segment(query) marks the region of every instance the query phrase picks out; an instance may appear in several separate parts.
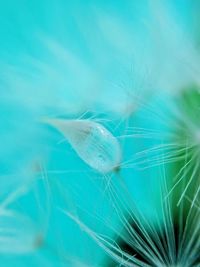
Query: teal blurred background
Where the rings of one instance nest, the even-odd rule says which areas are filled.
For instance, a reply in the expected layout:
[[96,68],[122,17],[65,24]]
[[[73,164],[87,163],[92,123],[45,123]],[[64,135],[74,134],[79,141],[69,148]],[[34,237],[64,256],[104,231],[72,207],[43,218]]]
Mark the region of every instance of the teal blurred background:
[[[76,215],[93,230],[114,239],[115,233],[122,230],[122,226],[107,192],[110,179],[117,184],[118,178],[116,174],[106,177],[97,173],[85,164],[77,155],[59,132],[42,123],[43,117],[60,117],[74,119],[81,117],[88,118],[95,116],[117,137],[123,149],[123,161],[132,159],[135,153],[157,144],[158,140],[144,139],[132,139],[123,137],[129,127],[151,128],[163,132],[169,127],[160,116],[168,109],[171,98],[180,91],[182,87],[190,83],[199,83],[199,24],[198,17],[200,5],[198,1],[181,0],[173,1],[126,1],[88,1],[37,1],[7,1],[0,2],[0,115],[1,121],[0,134],[1,138],[0,161],[0,200],[2,204],[16,189],[20,197],[13,197],[6,207],[31,218],[34,225],[33,229],[21,231],[22,235],[30,235],[29,231],[43,239],[42,245],[32,252],[18,255],[9,252],[0,254],[0,267],[17,266],[73,266],[77,267],[92,266],[105,266],[106,254],[87,234],[59,209],[64,209]],[[150,220],[155,220],[160,206],[160,168],[142,170],[131,166],[123,169],[121,173],[139,210]]]

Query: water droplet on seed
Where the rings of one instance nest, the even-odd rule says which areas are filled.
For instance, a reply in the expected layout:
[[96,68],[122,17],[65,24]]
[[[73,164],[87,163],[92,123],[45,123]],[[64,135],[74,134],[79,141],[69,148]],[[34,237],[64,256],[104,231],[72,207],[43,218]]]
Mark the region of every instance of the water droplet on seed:
[[118,168],[120,164],[121,160],[121,151],[120,146],[118,141],[111,132],[107,130],[104,126],[99,123],[89,120],[74,120],[54,119],[50,119],[45,121],[57,128],[63,134],[74,149],[82,160],[86,162],[89,166],[97,170],[102,173],[106,173],[114,170]]

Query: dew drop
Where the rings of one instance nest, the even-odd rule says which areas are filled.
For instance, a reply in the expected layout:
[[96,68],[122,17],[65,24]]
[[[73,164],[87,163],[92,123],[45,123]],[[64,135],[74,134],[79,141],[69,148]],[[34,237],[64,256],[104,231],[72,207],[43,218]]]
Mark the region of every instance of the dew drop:
[[121,151],[120,146],[118,141],[111,132],[107,130],[104,126],[99,123],[89,120],[75,120],[53,119],[49,119],[47,122],[58,129],[65,137],[82,160],[88,164],[91,167],[95,169],[101,173],[107,173],[116,169],[119,167],[121,160]]

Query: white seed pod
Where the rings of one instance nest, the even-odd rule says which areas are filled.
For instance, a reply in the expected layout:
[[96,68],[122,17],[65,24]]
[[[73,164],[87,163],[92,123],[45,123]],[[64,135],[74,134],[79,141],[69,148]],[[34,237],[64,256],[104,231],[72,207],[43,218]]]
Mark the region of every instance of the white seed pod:
[[99,123],[89,120],[74,120],[54,119],[50,119],[45,121],[57,128],[65,137],[77,153],[81,159],[87,163],[91,167],[95,169],[101,173],[106,173],[118,168],[120,164],[121,160],[121,151],[120,146],[118,141],[112,134],[112,133]]
[[37,231],[35,226],[31,220],[31,219],[15,212],[1,210],[0,215],[0,253],[7,254],[21,254],[33,252],[39,246],[41,242],[40,235],[38,235],[38,231]]

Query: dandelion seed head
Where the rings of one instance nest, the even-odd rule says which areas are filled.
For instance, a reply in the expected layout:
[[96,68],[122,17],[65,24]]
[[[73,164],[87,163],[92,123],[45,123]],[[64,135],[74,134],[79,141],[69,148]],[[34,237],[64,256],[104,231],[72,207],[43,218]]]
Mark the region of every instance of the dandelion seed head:
[[[184,267],[199,266],[198,249],[199,215],[193,211],[199,204],[200,140],[198,118],[199,108],[197,113],[192,115],[193,103],[175,120],[167,120],[165,104],[169,99],[163,104],[162,109],[147,105],[155,101],[156,94],[169,94],[173,97],[183,93],[185,84],[194,83],[200,84],[199,65],[199,51],[190,34],[193,29],[186,30],[179,18],[187,1],[153,1],[147,0],[130,3],[109,1],[54,1],[47,6],[44,1],[33,1],[27,5],[10,5],[2,1],[1,18],[2,26],[2,60],[6,60],[7,64],[1,64],[1,135],[2,145],[0,158],[1,172],[18,174],[12,180],[2,177],[1,188],[2,195],[12,192],[3,202],[2,208],[16,208],[19,213],[8,214],[0,214],[0,254],[22,254],[34,251],[43,245],[45,234],[48,234],[47,241],[71,254],[70,250],[74,245],[77,261],[62,264],[57,256],[55,263],[52,246],[48,255],[38,255],[41,261],[35,264],[30,261],[30,265],[39,266],[108,267],[107,262],[99,265],[92,251],[92,246],[88,249],[80,233],[75,241],[76,232],[55,213],[56,203],[69,210],[68,215],[73,220],[115,261],[108,266],[135,267]],[[117,121],[120,134],[124,138],[119,141],[110,130],[94,120],[70,120],[50,119],[46,121],[60,131],[77,154],[92,170],[78,170],[79,162],[77,157],[73,158],[73,153],[62,154],[62,146],[55,148],[54,141],[47,139],[53,132],[41,129],[35,119],[46,114],[57,117],[64,113],[74,117],[91,108],[97,113],[106,112],[114,121],[116,117],[125,121],[125,128],[131,126],[134,130],[131,137],[145,137],[145,141],[130,140],[127,144],[121,121]],[[170,181],[175,181],[178,188],[169,192],[173,196],[172,211],[167,207],[161,209],[164,218],[158,218],[158,225],[154,225],[144,207],[139,215],[131,204],[132,186],[138,195],[145,196],[139,200],[153,210],[157,204],[152,206],[151,200],[159,195],[160,189],[156,182],[152,192],[150,179],[143,179],[146,175],[135,167],[153,167],[147,173],[147,178],[152,175],[159,176],[157,169],[164,163],[173,163],[173,172],[168,167],[166,173],[171,172]],[[28,197],[23,190],[12,190],[19,184],[24,184],[25,178],[17,179],[27,163],[39,154],[46,170],[40,181],[44,186],[38,184]],[[105,179],[99,179],[98,184],[103,184],[103,199],[98,197],[98,190],[86,185],[88,180],[97,185],[95,177],[106,178],[106,190],[104,185]],[[124,179],[118,191],[123,190],[130,177],[131,181],[123,197],[115,192],[112,183]],[[21,209],[33,217],[37,217],[36,222],[45,229],[38,231],[32,221],[21,216]],[[87,264],[88,258],[83,264],[79,255],[82,248],[85,259],[92,253],[92,264]],[[106,227],[99,227],[95,217],[102,217]],[[159,116],[168,125],[160,128],[156,120]],[[43,264],[41,258],[50,256],[49,264]],[[33,171],[39,176],[43,169],[36,167]],[[51,172],[51,177],[62,178],[52,182],[47,177]],[[64,242],[60,242],[56,229],[66,234],[59,235]],[[87,219],[89,213],[92,217],[93,227]],[[124,156],[125,162],[122,162],[122,144]],[[177,239],[176,230],[179,226],[180,231]],[[74,174],[68,168],[69,164],[74,170]],[[147,190],[152,195],[148,200]],[[65,168],[64,173],[60,169],[60,165]],[[80,195],[79,190],[84,191],[85,195]],[[162,195],[161,203],[165,199],[166,195]],[[10,266],[1,261],[3,267]],[[144,116],[139,119],[142,109]],[[22,261],[20,265],[29,266]],[[118,179],[109,179],[115,175]],[[153,122],[159,127],[154,128]],[[107,220],[107,213],[111,219]],[[145,224],[143,219],[147,215]],[[17,200],[15,204],[11,202]]]

